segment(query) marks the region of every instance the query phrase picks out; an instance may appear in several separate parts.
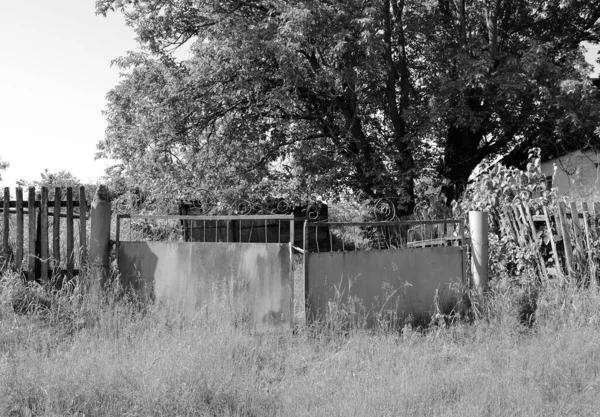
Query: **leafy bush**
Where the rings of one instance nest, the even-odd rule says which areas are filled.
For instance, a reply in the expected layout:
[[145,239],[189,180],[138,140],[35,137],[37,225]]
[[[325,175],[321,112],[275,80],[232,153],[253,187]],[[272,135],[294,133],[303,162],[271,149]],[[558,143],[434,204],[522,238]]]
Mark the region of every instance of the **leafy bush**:
[[539,148],[531,151],[527,168],[523,171],[513,167],[508,167],[498,164],[482,174],[470,184],[461,200],[455,204],[454,211],[465,217],[469,211],[488,211],[489,227],[489,266],[490,288],[493,293],[509,294],[516,314],[524,321],[530,321],[533,311],[535,311],[538,288],[541,283],[540,262],[540,244],[551,237],[546,231],[539,231],[537,242],[523,242],[508,223],[503,220],[503,214],[513,209],[515,205],[525,202],[535,210],[539,210],[556,202],[556,195],[546,189],[544,176],[541,169]]

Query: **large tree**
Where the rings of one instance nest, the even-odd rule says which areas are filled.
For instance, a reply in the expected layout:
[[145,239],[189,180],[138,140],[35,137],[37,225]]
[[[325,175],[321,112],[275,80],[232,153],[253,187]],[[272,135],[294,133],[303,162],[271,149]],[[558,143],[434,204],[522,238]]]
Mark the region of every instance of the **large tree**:
[[[221,192],[277,194],[288,197],[335,196],[349,190],[366,198],[392,197],[405,214],[412,211],[415,201],[414,180],[424,173],[445,180],[448,201],[456,198],[476,166],[519,145],[538,141],[537,126],[547,124],[547,136],[560,140],[569,118],[566,108],[579,117],[579,126],[593,124],[593,117],[581,104],[597,99],[586,82],[581,41],[598,42],[600,7],[587,1],[465,0],[404,0],[340,1],[225,0],[218,2],[195,0],[97,0],[97,13],[120,10],[137,32],[142,51],[117,59],[117,64],[130,70],[108,96],[108,129],[99,154],[120,160],[112,172],[151,192],[172,191],[191,196],[201,188]],[[188,59],[177,59],[177,49],[191,47]]]

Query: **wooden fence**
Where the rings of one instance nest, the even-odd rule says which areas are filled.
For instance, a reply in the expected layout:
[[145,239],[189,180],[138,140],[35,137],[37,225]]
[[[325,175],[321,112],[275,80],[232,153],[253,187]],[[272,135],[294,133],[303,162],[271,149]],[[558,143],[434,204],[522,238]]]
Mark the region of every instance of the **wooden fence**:
[[[5,188],[0,210],[3,214],[2,241],[2,249],[5,265],[14,265],[15,269],[25,275],[28,280],[46,280],[56,275],[63,274],[70,278],[77,274],[74,263],[77,259],[80,269],[87,263],[87,206],[84,186],[80,187],[78,199],[73,199],[73,189],[68,186],[64,200],[61,188],[55,188],[53,199],[49,199],[48,187],[42,187],[38,194],[33,186],[28,189],[28,199],[24,200],[22,187],[16,188],[15,199],[11,201],[10,188]],[[79,231],[79,247],[75,249],[75,224],[74,219],[78,219]],[[61,257],[61,239],[66,239],[66,253]],[[61,223],[61,217],[67,221]],[[52,235],[50,240],[50,228]]]
[[[588,282],[597,285],[597,279],[599,259],[596,244],[600,238],[600,202],[574,202],[566,203],[562,201],[550,207],[543,207],[535,209],[525,203],[513,206],[501,214],[500,221],[505,222],[505,230],[511,230],[522,247],[534,245],[540,249],[537,258],[538,267],[543,278],[547,278],[552,275],[569,278],[573,284],[577,282],[586,284],[588,278],[593,278]],[[547,266],[550,255],[555,261],[552,267]]]

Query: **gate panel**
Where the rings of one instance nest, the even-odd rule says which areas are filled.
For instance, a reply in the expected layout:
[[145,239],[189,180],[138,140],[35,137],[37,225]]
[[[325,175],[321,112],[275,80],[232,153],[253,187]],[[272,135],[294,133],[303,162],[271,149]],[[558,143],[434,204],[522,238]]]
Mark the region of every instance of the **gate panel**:
[[250,313],[254,327],[258,329],[275,328],[291,328],[292,308],[292,284],[290,280],[290,245],[274,243],[206,243],[174,242],[120,242],[118,249],[118,262],[122,284],[147,291],[154,299],[178,303],[192,309],[207,303],[212,296],[227,297],[231,302],[240,303]]
[[361,301],[365,309],[371,313],[394,310],[397,318],[404,319],[410,315],[420,318],[427,318],[435,311],[434,300],[437,290],[439,305],[443,308],[455,304],[462,297],[456,284],[463,282],[463,252],[460,247],[449,246],[408,249],[318,253],[307,253],[308,274],[307,279],[307,290],[310,310],[309,315],[310,319],[323,318],[328,311],[329,303],[335,300],[343,302],[347,301],[349,295]]

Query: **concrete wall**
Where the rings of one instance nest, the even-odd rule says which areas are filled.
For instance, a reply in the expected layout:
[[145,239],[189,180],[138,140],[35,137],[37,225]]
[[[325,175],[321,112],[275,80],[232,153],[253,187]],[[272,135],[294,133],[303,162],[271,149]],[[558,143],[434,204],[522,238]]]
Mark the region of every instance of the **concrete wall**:
[[556,190],[559,195],[569,196],[575,198],[588,198],[600,194],[600,172],[597,164],[600,164],[600,154],[594,151],[588,150],[584,151],[577,151],[542,163],[541,169],[546,177],[552,176],[552,188]]
[[459,247],[433,247],[397,250],[380,250],[308,254],[308,287],[311,318],[322,317],[331,306],[330,302],[336,298],[336,291],[343,301],[348,300],[348,294],[361,300],[364,307],[371,312],[394,310],[398,318],[403,319],[410,314],[416,317],[427,318],[434,310],[434,298],[438,289],[441,309],[450,308],[460,299],[461,295],[457,284],[463,281],[463,253]]
[[196,308],[208,302],[211,297],[226,297],[235,305],[241,305],[250,316],[256,329],[291,327],[292,285],[290,278],[290,244],[197,243],[165,242],[119,242],[118,263],[123,285],[133,287],[147,293],[155,300],[181,304],[189,308]]

